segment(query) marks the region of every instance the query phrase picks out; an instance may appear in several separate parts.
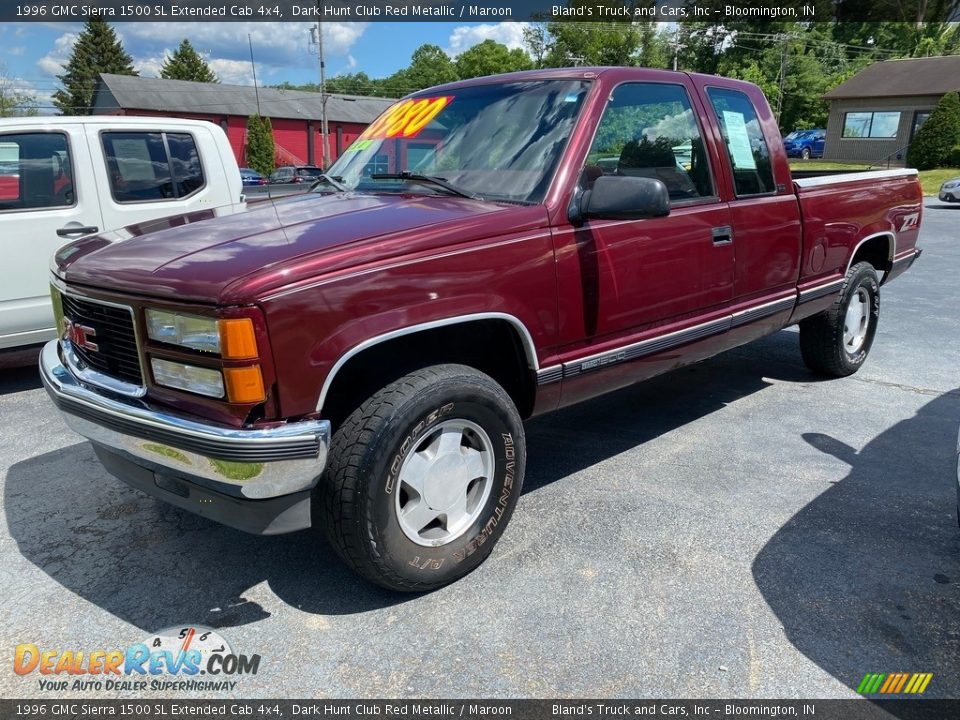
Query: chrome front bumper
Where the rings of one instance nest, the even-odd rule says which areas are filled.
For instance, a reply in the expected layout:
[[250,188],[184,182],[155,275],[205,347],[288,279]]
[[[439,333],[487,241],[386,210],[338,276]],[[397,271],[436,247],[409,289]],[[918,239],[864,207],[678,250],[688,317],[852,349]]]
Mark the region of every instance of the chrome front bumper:
[[[40,374],[46,389],[70,428],[98,446],[155,475],[157,487],[163,490],[167,480],[186,482],[234,501],[262,501],[308,492],[315,486],[325,466],[330,440],[330,423],[326,421],[303,421],[266,429],[239,429],[198,422],[152,408],[144,400],[108,396],[81,382],[61,360],[58,341],[50,341],[40,355]],[[202,514],[201,509],[163,497]],[[216,518],[228,524],[240,526],[228,519]]]

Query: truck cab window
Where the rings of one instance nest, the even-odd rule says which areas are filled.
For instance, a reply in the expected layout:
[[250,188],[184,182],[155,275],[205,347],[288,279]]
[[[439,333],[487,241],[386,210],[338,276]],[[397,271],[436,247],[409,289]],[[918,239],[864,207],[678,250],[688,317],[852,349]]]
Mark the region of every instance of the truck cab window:
[[599,125],[581,177],[581,183],[588,187],[601,175],[619,175],[656,178],[665,183],[673,202],[714,196],[714,187],[699,127],[694,115],[687,92],[681,85],[657,83],[627,83],[617,87],[611,97]]
[[106,132],[101,136],[107,164],[111,190],[114,200],[119,203],[125,203],[170,200],[186,197],[204,186],[204,177],[198,151],[193,137],[185,133],[139,132]]
[[0,135],[0,212],[9,211],[69,207],[75,203],[75,197],[69,148],[66,136],[61,133],[33,133]]
[[776,190],[773,174],[770,153],[755,108],[747,95],[739,91],[720,88],[709,88],[707,92],[721,129],[728,158],[732,167],[736,196],[745,196],[772,193]]

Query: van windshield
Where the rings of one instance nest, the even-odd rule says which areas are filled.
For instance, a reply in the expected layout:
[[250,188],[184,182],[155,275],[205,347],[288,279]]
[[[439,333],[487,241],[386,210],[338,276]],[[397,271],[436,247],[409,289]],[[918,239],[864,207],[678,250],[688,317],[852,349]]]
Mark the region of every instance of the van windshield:
[[[543,200],[587,94],[589,82],[580,80],[536,80],[480,85],[443,92],[423,92],[392,105],[352,143],[327,173],[346,188],[362,192],[388,192],[450,194],[453,187],[462,194],[498,201],[536,203]],[[440,179],[445,184],[412,181],[401,173]],[[320,184],[315,190],[326,193],[331,186]]]

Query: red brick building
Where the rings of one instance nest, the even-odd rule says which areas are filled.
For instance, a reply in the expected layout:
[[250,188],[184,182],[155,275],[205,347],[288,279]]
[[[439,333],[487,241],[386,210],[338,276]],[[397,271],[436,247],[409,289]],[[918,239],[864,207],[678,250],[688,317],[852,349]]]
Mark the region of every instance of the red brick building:
[[[107,74],[101,74],[93,100],[93,114],[104,114],[173,117],[205,120],[219,124],[226,133],[240,165],[245,166],[247,117],[258,114],[271,119],[277,152],[277,164],[322,164],[321,125],[321,99],[318,93],[276,89]],[[335,159],[393,100],[378,98],[330,94],[327,100],[328,142],[331,159]]]

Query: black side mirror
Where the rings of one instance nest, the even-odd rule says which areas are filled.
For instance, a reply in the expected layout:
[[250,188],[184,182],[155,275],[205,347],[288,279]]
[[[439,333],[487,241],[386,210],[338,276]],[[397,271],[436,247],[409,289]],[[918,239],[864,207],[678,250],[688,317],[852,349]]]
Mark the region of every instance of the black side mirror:
[[619,219],[636,219],[668,216],[670,212],[670,201],[668,189],[661,180],[653,178],[628,176],[605,175],[596,179],[591,189],[584,192],[580,198],[578,212],[579,218],[571,217],[571,220],[590,218]]

